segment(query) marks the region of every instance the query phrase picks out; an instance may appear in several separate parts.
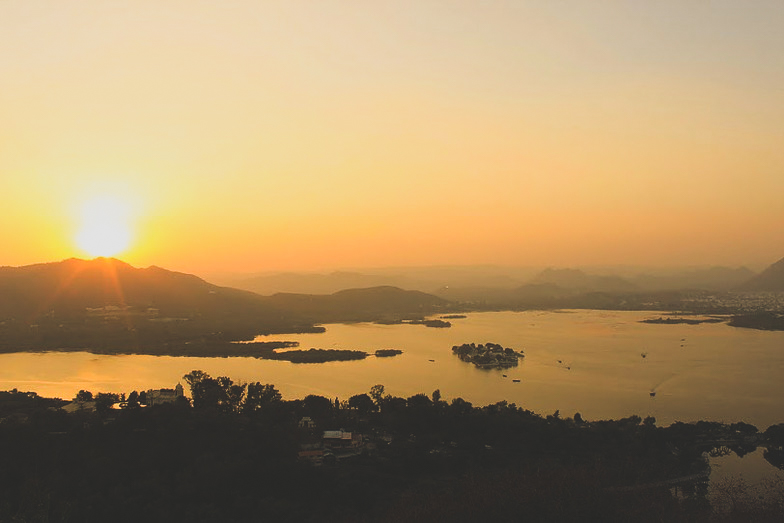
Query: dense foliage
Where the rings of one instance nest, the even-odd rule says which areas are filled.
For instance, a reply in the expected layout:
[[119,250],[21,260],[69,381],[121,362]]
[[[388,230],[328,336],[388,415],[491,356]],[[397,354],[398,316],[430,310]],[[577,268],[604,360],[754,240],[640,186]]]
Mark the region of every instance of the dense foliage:
[[[95,411],[85,408],[69,414],[58,408],[63,402],[19,392],[0,393],[0,521],[473,521],[633,521],[774,520],[783,516],[780,489],[765,500],[738,504],[721,514],[706,501],[707,467],[703,452],[735,452],[742,455],[766,444],[766,456],[782,452],[784,425],[771,426],[762,435],[752,425],[704,422],[657,427],[654,419],[635,417],[606,421],[586,421],[578,414],[565,418],[558,412],[543,417],[505,401],[478,408],[459,398],[446,402],[438,391],[404,398],[390,396],[380,384],[345,401],[313,395],[286,402],[273,384],[242,383],[194,370],[185,376],[193,401],[182,397],[172,403],[145,408],[145,394],[130,393],[122,410],[111,409],[111,395],[81,391],[78,396],[85,406],[95,402]],[[297,460],[299,450],[320,445],[322,431],[342,429],[364,436],[361,450],[350,455],[325,455],[323,467]],[[677,484],[677,497],[670,491]]]

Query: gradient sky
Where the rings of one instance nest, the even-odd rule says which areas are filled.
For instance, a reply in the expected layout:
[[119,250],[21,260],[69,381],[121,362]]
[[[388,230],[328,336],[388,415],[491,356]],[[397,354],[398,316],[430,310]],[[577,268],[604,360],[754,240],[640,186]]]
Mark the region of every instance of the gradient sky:
[[157,265],[190,272],[325,269],[340,267],[484,263],[508,265],[683,264],[768,264],[784,256],[784,9],[782,1],[495,1],[139,1],[0,1],[0,246],[0,265],[18,265],[86,255],[77,245],[82,209],[97,194],[111,194],[127,208],[134,242],[120,257],[136,265]]

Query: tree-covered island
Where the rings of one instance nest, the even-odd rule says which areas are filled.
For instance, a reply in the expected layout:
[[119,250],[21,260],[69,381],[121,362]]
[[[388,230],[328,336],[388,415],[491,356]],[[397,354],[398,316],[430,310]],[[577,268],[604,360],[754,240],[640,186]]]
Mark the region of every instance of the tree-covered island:
[[387,320],[379,320],[374,323],[385,325],[401,325],[405,324],[410,325],[421,325],[432,328],[451,328],[451,323],[442,319],[397,319],[391,320],[385,319]]
[[377,357],[391,357],[399,355],[403,353],[403,351],[398,349],[377,349],[374,354]]
[[705,323],[722,323],[726,321],[726,318],[711,317],[703,318],[688,318],[677,316],[679,317],[660,317],[656,318],[649,318],[640,320],[640,323],[653,324],[664,324],[669,325],[678,324],[697,325]]
[[505,348],[498,344],[493,343],[479,344],[471,343],[452,347],[452,352],[458,356],[461,360],[471,363],[480,368],[492,368],[503,369],[517,366],[519,361],[524,355],[522,351],[516,351],[510,348]]

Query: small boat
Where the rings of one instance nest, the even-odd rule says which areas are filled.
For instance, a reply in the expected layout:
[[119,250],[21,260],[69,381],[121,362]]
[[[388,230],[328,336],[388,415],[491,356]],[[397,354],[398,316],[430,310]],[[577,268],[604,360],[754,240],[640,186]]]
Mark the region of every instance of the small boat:
[[650,391],[650,397],[655,397],[656,393],[655,391]]
[[513,379],[512,381],[516,383],[518,383],[522,380],[518,379]]
[[506,378],[508,376],[506,374],[502,374],[502,377]]
[[427,361],[431,362],[435,362],[435,360],[434,359],[430,359]]

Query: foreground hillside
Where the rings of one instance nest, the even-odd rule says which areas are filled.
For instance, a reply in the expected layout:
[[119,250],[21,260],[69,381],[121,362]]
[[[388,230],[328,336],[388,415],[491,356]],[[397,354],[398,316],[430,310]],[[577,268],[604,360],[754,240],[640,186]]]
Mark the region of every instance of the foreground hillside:
[[712,499],[708,495],[709,468],[705,453],[744,455],[764,445],[766,458],[773,466],[784,467],[784,425],[774,425],[761,434],[752,425],[704,422],[657,427],[654,418],[593,421],[558,414],[543,417],[505,402],[477,408],[459,398],[444,402],[438,391],[402,398],[386,395],[380,384],[343,402],[313,395],[294,401],[285,401],[272,384],[237,384],[227,377],[213,378],[198,370],[183,377],[191,388],[193,403],[183,396],[155,406],[144,406],[146,394],[130,393],[119,411],[108,407],[119,398],[82,391],[66,413],[58,400],[44,400],[30,393],[0,392],[0,521],[122,522],[127,521],[336,521],[347,522],[372,521],[559,521],[781,521],[784,494],[780,486],[746,493],[741,483],[725,491],[717,484]]

